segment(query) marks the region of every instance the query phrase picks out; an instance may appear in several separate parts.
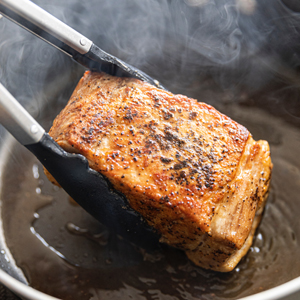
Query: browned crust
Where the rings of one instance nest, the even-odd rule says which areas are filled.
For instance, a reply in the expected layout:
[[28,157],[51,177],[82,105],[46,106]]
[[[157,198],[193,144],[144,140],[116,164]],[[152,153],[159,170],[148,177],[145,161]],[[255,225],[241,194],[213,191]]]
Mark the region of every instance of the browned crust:
[[[252,206],[244,204],[236,206],[239,201],[233,193],[234,184],[238,184],[237,175],[238,170],[248,167],[256,174],[252,165],[262,157],[261,145],[253,140],[248,130],[208,105],[181,95],[175,95],[158,89],[148,84],[135,79],[113,77],[105,74],[86,72],[78,84],[65,108],[54,121],[50,134],[62,147],[68,151],[81,153],[87,157],[91,167],[105,175],[117,190],[121,191],[128,199],[132,207],[143,215],[148,222],[162,234],[162,240],[174,246],[188,251],[197,249],[205,236],[211,237],[234,251],[241,248],[249,235],[256,209],[263,198],[263,191]],[[226,230],[218,231],[217,218],[233,210],[238,212],[231,222],[229,228],[225,223]],[[255,188],[247,185],[246,190],[252,195]],[[270,169],[269,155],[263,166]],[[239,235],[229,235],[236,227]],[[251,150],[245,150],[251,143]],[[228,200],[232,205],[224,205]],[[244,222],[239,221],[246,215]],[[221,209],[222,204],[228,209]]]

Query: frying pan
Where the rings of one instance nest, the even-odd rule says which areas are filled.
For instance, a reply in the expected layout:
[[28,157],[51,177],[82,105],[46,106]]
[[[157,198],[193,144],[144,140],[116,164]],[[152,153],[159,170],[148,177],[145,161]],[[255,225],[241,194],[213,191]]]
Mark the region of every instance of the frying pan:
[[[79,294],[84,286],[93,289],[87,278],[91,281],[97,278],[96,290],[92,291],[99,299],[239,299],[252,295],[250,299],[299,299],[299,294],[291,295],[299,289],[299,253],[298,246],[299,234],[298,175],[299,168],[297,155],[299,131],[296,107],[298,87],[296,83],[298,74],[282,63],[287,68],[275,69],[285,71],[254,92],[246,86],[236,97],[243,99],[243,103],[236,103],[225,88],[220,88],[220,82],[208,79],[196,89],[191,82],[189,86],[183,85],[183,93],[212,103],[217,97],[220,101],[218,108],[246,126],[253,134],[255,139],[264,138],[270,142],[274,167],[272,190],[262,223],[256,235],[256,239],[251,251],[234,272],[227,275],[222,275],[197,268],[188,262],[180,252],[174,249],[164,248],[156,254],[145,253],[112,234],[106,238],[107,231],[86,215],[81,209],[70,202],[68,198],[62,191],[54,189],[46,180],[37,161],[33,160],[30,154],[18,146],[11,137],[1,131],[1,214],[2,226],[1,249],[1,268],[9,274],[1,276],[1,280],[17,293],[28,299],[50,299],[48,296],[37,294],[37,289],[60,298],[68,299],[65,295],[77,292],[81,299],[85,299],[86,294]],[[58,63],[45,69],[47,82],[37,85],[29,81],[31,91],[22,90],[22,95],[28,93],[30,97],[18,97],[21,92],[13,88],[11,77],[8,67],[4,72],[9,78],[6,83],[13,93],[45,128],[49,128],[51,121],[64,104],[84,70],[69,63],[61,56]],[[277,103],[277,107],[265,108],[267,100]],[[193,77],[194,82],[204,79],[201,74]],[[180,85],[181,78],[173,77],[175,85]],[[26,287],[25,282],[31,283],[35,290]],[[12,278],[18,279],[24,284],[16,284]],[[57,295],[56,288],[67,294]],[[289,100],[288,104],[279,102],[281,99]],[[23,60],[23,67],[32,64]],[[76,275],[78,280],[73,281],[68,279]],[[42,77],[43,73],[39,73],[35,78]],[[46,48],[42,48],[40,53],[44,53]],[[30,43],[34,41],[26,36]],[[163,80],[160,76],[153,76]],[[78,284],[79,288],[73,286]]]

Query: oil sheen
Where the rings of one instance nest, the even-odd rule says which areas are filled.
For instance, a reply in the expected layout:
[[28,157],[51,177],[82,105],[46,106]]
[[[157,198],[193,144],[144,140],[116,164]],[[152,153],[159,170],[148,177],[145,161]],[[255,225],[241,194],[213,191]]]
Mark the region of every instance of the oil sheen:
[[97,299],[153,299],[157,300],[196,299],[238,299],[279,285],[300,275],[300,249],[299,245],[300,235],[300,208],[298,204],[300,192],[300,162],[299,158],[300,140],[300,130],[261,110],[247,107],[230,106],[227,113],[234,119],[247,127],[255,139],[265,139],[270,143],[272,160],[274,164],[271,186],[271,190],[262,221],[256,233],[254,242],[250,250],[234,271],[224,274],[202,269],[192,264],[181,251],[162,245],[159,251],[151,252],[137,247],[110,232],[71,200],[63,190],[52,185],[45,177],[42,166],[27,150],[16,144],[10,156],[3,179],[2,216],[6,242],[17,264],[23,271],[31,286],[55,297],[74,300]]

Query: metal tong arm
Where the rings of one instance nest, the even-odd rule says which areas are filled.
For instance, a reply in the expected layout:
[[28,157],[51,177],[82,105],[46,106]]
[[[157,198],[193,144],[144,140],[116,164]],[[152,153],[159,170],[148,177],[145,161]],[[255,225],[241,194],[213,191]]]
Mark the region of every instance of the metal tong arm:
[[54,46],[72,56],[77,52],[81,54],[86,54],[90,49],[92,44],[94,43],[49,13],[47,12],[37,5],[28,0],[0,0],[0,10],[6,17]]
[[3,15],[42,39],[70,56],[76,61],[87,68],[108,73],[112,75],[130,77],[134,77],[147,82],[160,88],[165,89],[159,82],[148,75],[108,53],[104,51],[87,38],[50,14],[35,4],[28,0],[0,0],[0,11]]
[[130,208],[127,201],[124,196],[115,191],[107,180],[99,173],[89,168],[88,160],[81,155],[68,153],[63,150],[44,130],[0,83],[0,123],[4,125],[16,139],[35,155],[45,167],[72,198],[88,212],[103,224],[107,226],[112,230],[136,244],[149,249],[157,249],[158,245],[159,237],[147,224],[140,215]]
[[39,142],[43,135],[44,135],[45,131],[39,124],[6,89],[0,82],[0,122],[19,142],[23,145],[28,145],[33,144]]

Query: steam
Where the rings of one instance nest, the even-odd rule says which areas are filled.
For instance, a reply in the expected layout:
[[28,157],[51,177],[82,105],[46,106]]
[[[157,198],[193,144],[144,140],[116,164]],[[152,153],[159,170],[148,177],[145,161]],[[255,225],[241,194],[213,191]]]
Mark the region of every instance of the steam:
[[[57,67],[62,61],[62,55],[39,39],[38,39],[28,32],[4,18],[0,19],[0,80],[18,100],[26,104],[30,104],[34,107],[38,103],[32,103],[34,95],[45,87],[49,79],[49,72]],[[65,61],[63,64],[66,65]]]
[[[173,92],[186,93],[191,96],[197,91],[207,87],[208,78],[217,84],[221,90],[245,88],[258,90],[272,79],[282,66],[297,68],[300,63],[299,53],[300,35],[300,15],[291,9],[293,0],[285,0],[284,4],[278,0],[255,1],[257,0],[142,0],[91,0],[83,1],[76,0],[57,1],[35,0],[36,3],[92,40],[103,49],[115,55],[155,77]],[[0,80],[6,84],[15,95],[21,97],[21,101],[30,102],[33,94],[45,87],[54,78],[59,76],[69,68],[71,73],[75,68],[73,62],[55,49],[3,18],[0,22]]]

